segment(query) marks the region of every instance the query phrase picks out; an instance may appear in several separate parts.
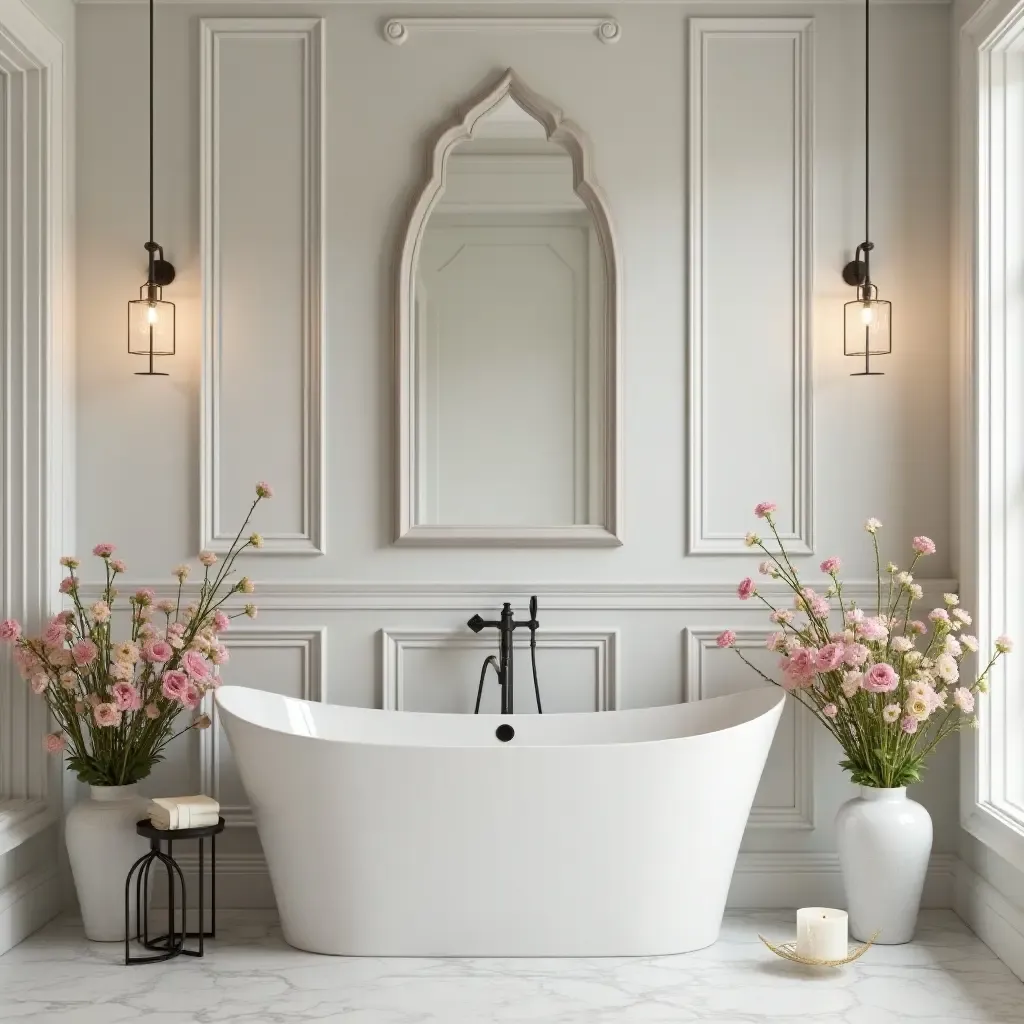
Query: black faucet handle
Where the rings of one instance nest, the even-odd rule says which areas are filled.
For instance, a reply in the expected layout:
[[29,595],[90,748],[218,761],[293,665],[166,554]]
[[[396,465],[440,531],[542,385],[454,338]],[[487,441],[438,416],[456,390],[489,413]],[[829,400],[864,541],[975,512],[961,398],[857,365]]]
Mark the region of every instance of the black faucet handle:
[[476,614],[468,620],[467,625],[474,633],[478,633],[485,627],[486,623],[479,614]]

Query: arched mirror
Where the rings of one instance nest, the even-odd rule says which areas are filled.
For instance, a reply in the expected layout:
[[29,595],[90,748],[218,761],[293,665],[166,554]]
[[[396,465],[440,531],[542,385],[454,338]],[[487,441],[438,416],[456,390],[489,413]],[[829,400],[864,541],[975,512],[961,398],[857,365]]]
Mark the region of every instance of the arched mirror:
[[508,72],[441,135],[433,150],[429,179],[412,212],[401,253],[397,300],[400,466],[397,541],[412,544],[612,545],[621,543],[618,263],[606,203],[593,178],[587,145],[580,130]]

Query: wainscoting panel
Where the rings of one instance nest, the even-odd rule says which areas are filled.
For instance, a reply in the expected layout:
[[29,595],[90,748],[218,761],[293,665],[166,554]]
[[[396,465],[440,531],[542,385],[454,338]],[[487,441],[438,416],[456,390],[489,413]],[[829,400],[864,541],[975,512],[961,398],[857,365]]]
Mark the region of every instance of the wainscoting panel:
[[267,551],[289,554],[323,554],[323,316],[322,19],[245,18],[202,20],[201,255],[203,270],[203,385],[201,447],[201,545],[221,552],[228,547],[252,497],[253,481],[265,478],[274,482],[278,496],[260,515]]
[[[816,725],[812,716],[789,698],[786,704],[748,822],[748,829],[787,830],[810,830],[814,828],[813,742]],[[683,629],[684,699],[690,701],[725,695],[767,685],[738,660],[734,652],[717,648],[715,640],[721,629],[702,627]],[[751,662],[770,675],[778,676],[775,663],[779,658],[765,648],[765,639],[774,630],[762,628],[736,629],[737,645]]]
[[[488,654],[498,654],[494,634],[475,636],[465,630],[419,629],[380,631],[382,705],[385,709],[458,713],[473,712],[481,665]],[[618,631],[599,629],[543,629],[538,631],[538,674],[544,712],[603,711],[618,707]],[[528,638],[515,638],[515,713],[532,713],[536,710]],[[484,684],[481,713],[499,712],[499,689],[494,672],[489,669]]]
[[813,551],[812,414],[810,358],[812,167],[813,20],[804,18],[698,18],[690,21],[689,224],[689,465],[688,554],[748,554],[743,542],[755,502],[773,497],[780,502],[780,531],[792,554]]
[[[326,628],[266,628],[234,628],[222,637],[230,653],[228,678],[230,682],[313,701],[322,700],[324,689]],[[221,728],[215,703],[210,695],[205,705],[212,719],[212,726],[200,735],[200,782],[202,791],[218,800],[227,825],[233,828],[254,826],[250,807],[233,761],[229,743]]]

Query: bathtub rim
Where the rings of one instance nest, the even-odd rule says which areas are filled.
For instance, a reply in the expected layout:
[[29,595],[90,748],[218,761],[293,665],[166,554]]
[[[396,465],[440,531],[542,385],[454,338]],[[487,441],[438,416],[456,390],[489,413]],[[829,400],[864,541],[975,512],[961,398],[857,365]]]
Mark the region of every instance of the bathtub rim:
[[380,748],[394,747],[406,750],[490,750],[503,748],[513,750],[559,750],[605,748],[630,748],[695,740],[701,737],[720,736],[751,725],[768,716],[781,715],[788,693],[782,686],[764,687],[694,701],[648,707],[598,711],[557,713],[558,719],[579,719],[597,716],[630,716],[699,705],[732,703],[740,705],[746,701],[762,702],[763,706],[755,713],[719,728],[707,729],[689,734],[650,738],[540,743],[426,743],[368,740],[303,734],[288,728],[265,724],[241,713],[233,704],[237,694],[251,693],[326,709],[335,714],[351,711],[378,715],[398,715],[429,719],[478,717],[494,721],[532,720],[538,716],[530,714],[513,715],[485,714],[475,716],[437,712],[404,711],[333,704],[233,684],[220,687],[215,691],[215,701],[218,714],[226,714],[255,729],[310,742],[337,744],[355,747]]

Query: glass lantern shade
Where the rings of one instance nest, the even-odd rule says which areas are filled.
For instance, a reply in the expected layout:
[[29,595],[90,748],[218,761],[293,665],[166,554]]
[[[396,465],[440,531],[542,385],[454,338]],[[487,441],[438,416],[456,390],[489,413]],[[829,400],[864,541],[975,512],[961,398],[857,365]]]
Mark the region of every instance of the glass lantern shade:
[[140,290],[140,298],[128,302],[128,346],[130,354],[149,356],[169,356],[175,354],[175,304],[161,299],[162,290],[159,286],[146,284]]
[[887,355],[891,353],[891,302],[877,298],[877,291],[872,291],[869,296],[860,293],[858,299],[845,303],[844,355],[866,357],[880,355]]

